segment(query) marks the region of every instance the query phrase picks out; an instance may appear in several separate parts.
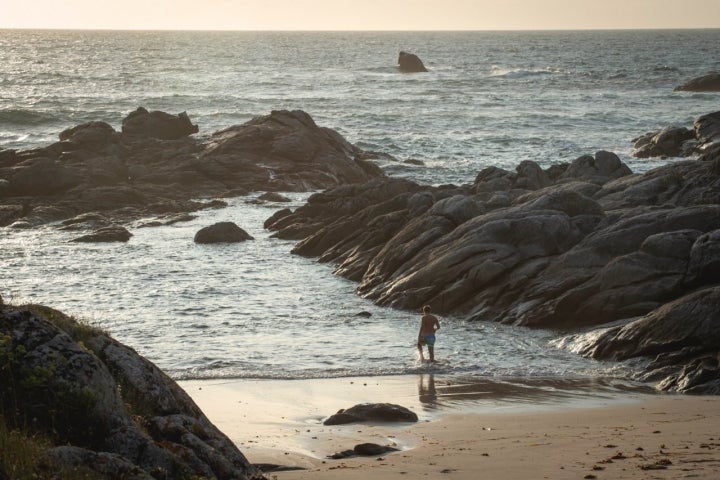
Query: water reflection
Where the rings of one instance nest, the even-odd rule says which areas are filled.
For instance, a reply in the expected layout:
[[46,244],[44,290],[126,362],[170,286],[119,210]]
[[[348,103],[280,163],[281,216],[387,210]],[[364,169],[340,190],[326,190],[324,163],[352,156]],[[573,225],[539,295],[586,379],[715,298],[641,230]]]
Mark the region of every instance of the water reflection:
[[613,378],[506,378],[439,376],[432,374],[419,374],[418,379],[418,398],[424,410],[436,410],[440,408],[455,408],[471,406],[486,407],[506,407],[549,406],[554,404],[614,399],[623,394],[653,394],[658,392],[649,385]]
[[418,376],[418,393],[419,399],[424,408],[429,409],[437,409],[437,393],[435,385],[434,374],[422,374]]

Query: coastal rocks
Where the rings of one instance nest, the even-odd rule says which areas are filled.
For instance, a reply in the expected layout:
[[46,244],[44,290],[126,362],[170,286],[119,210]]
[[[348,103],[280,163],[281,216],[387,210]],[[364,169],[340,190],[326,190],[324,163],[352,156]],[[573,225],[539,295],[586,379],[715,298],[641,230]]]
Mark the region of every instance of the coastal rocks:
[[[374,177],[383,176],[381,169],[368,161],[360,158],[362,152],[333,130],[318,127],[307,113],[300,111],[274,111],[269,115],[258,117],[242,125],[219,131],[212,135],[202,156],[203,165],[199,166],[200,170],[211,176],[222,176],[229,178],[240,176],[247,181],[260,185],[271,191],[305,191],[348,183],[364,182]],[[213,166],[211,171],[206,169],[209,162]]]
[[594,358],[620,360],[643,357],[652,359],[644,369],[642,380],[658,382],[659,389],[689,393],[720,394],[720,370],[718,366],[720,355],[720,287],[716,286],[685,295],[654,310],[636,321],[589,334],[586,339],[581,338],[576,342],[582,345],[578,353]]
[[684,127],[672,126],[668,126],[657,132],[649,133],[634,140],[634,149],[633,156],[640,158],[688,156],[696,144],[694,131]]
[[123,227],[115,225],[101,228],[96,230],[89,234],[72,239],[71,242],[88,243],[126,242],[133,236],[128,230]]
[[9,183],[6,196],[49,196],[65,192],[78,185],[81,180],[78,175],[69,168],[50,158],[39,157],[26,160],[9,169],[6,174]]
[[325,425],[337,425],[362,422],[370,421],[383,422],[417,422],[418,418],[416,414],[408,409],[399,405],[383,403],[377,404],[359,404],[347,409],[341,409],[335,414],[326,419],[323,423]]
[[634,144],[633,156],[640,158],[663,157],[687,157],[697,153],[701,154],[711,149],[720,142],[720,112],[713,112],[701,116],[694,120],[693,129],[675,125],[666,127],[658,131],[647,133],[633,140]]
[[203,228],[197,232],[194,238],[194,242],[202,244],[223,243],[236,243],[254,239],[254,238],[233,222],[218,222],[216,224]]
[[202,203],[188,199],[249,194],[253,192],[308,191],[381,178],[385,175],[372,160],[376,155],[353,146],[334,130],[317,126],[307,113],[300,111],[276,111],[201,139],[187,136],[197,130],[185,114],[172,115],[161,112],[150,112],[141,107],[126,118],[121,133],[105,122],[89,122],[61,131],[60,141],[46,147],[23,151],[0,151],[0,226],[6,226],[18,221],[34,226],[92,212],[103,214],[116,224],[151,216],[188,213],[202,207]]
[[143,107],[138,107],[138,109],[127,116],[122,123],[122,133],[145,136],[166,140],[175,140],[198,132],[199,129],[197,125],[192,124],[186,112],[174,115],[159,111],[149,111]]
[[422,61],[417,55],[400,50],[398,60],[398,66],[399,70],[403,72],[409,73],[428,72]]
[[262,477],[228,438],[211,423],[183,390],[150,362],[97,329],[80,324],[59,312],[45,307],[31,306],[26,311],[6,306],[0,312],[0,354],[4,367],[0,372],[0,379],[5,386],[0,393],[4,422],[11,428],[23,429],[31,425],[49,438],[52,443],[46,457],[56,469],[82,466],[86,470],[112,478],[187,478],[199,476],[222,479],[258,479]]
[[358,293],[380,305],[412,310],[430,302],[435,311],[478,319],[545,328],[570,328],[619,320],[647,313],[695,288],[714,283],[713,232],[720,227],[720,171],[715,171],[714,162],[699,160],[673,163],[640,175],[634,174],[611,152],[598,152],[566,164],[543,169],[529,161],[513,172],[491,167],[480,172],[472,186],[425,187],[406,181],[388,179],[330,190],[311,196],[305,206],[273,216],[265,225],[275,236],[300,240],[292,252],[335,264],[337,274],[358,282]]
[[706,92],[720,92],[720,73],[711,73],[706,75],[695,78],[675,88],[674,91]]

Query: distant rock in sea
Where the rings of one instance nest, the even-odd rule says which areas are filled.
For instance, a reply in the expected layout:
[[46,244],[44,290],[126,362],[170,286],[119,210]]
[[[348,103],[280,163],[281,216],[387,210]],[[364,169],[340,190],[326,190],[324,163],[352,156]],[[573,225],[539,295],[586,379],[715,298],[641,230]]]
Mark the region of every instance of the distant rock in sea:
[[706,92],[720,92],[720,73],[711,73],[709,74],[695,78],[675,88],[674,91]]
[[398,66],[400,71],[409,73],[428,72],[422,61],[417,55],[403,51],[400,51],[398,59]]

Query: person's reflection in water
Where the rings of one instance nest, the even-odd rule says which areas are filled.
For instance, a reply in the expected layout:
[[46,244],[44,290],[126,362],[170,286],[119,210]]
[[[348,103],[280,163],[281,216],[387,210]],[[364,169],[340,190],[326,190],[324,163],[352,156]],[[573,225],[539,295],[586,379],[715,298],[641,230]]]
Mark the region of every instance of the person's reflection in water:
[[418,394],[420,402],[427,408],[437,408],[437,394],[434,379],[434,374],[420,374],[418,382]]

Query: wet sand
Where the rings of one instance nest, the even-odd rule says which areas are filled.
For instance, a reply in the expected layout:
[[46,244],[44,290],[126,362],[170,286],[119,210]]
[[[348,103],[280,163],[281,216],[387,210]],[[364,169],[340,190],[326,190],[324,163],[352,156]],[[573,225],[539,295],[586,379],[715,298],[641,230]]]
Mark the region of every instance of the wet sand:
[[[235,442],[252,463],[298,467],[304,470],[268,472],[268,478],[287,479],[443,478],[454,479],[585,479],[633,479],[720,478],[720,398],[654,394],[637,386],[600,380],[554,381],[540,379],[533,382],[463,380],[426,375],[413,376],[295,380],[215,380],[179,382],[215,424]],[[363,402],[400,404],[419,414],[418,423],[324,426],[321,421],[338,410]],[[336,460],[327,457],[366,442],[390,446],[400,451],[372,457],[355,457]]]

